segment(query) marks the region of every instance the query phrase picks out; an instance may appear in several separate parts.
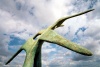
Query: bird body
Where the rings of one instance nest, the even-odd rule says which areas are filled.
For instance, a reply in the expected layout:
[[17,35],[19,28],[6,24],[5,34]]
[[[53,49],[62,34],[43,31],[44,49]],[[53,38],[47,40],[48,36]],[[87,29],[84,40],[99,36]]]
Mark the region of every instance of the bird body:
[[[58,34],[53,30],[64,25],[61,24],[67,19],[78,16],[84,14],[93,10],[94,9],[90,10],[77,14],[67,17],[59,19],[58,21],[51,26],[50,26],[46,29],[42,30],[39,32],[33,37],[28,39],[24,45],[22,45],[22,46],[10,59],[6,64],[7,64],[13,60],[22,50],[25,50],[26,54],[25,60],[23,66],[24,67],[41,67],[41,48],[44,41],[51,43],[53,43],[63,47],[71,50],[80,54],[88,56],[91,56],[92,54],[89,50],[79,45],[77,45],[77,44],[72,42]],[[36,37],[38,38],[36,39],[35,40]],[[40,36],[38,37],[36,36]]]

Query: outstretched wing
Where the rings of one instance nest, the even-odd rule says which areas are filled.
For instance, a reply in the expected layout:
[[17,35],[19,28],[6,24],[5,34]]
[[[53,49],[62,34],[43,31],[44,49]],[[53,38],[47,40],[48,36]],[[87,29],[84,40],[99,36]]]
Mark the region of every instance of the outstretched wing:
[[10,59],[6,62],[6,64],[10,63],[22,50],[28,51],[30,49],[34,42],[33,38],[29,38],[31,39],[28,39],[26,43],[23,45],[22,46]]
[[[41,46],[43,42],[44,41],[33,40],[33,36],[32,38],[29,38],[26,42],[14,55],[8,60],[6,64],[10,63],[22,50],[25,50],[26,51],[26,55],[25,60],[23,66],[24,67],[33,67],[33,65],[36,66],[41,66]],[[37,60],[39,61],[36,61]]]
[[92,54],[89,50],[83,47],[72,42],[64,38],[52,30],[49,30],[47,31],[42,35],[40,39],[45,41],[57,44],[71,50],[84,55],[91,56]]
[[61,18],[52,26],[51,25],[51,29],[55,29],[56,27],[60,27],[62,23],[66,20],[74,17],[79,16],[83,14],[87,13],[94,10],[95,9],[91,9],[86,11],[73,15],[67,17]]
[[19,49],[10,59],[6,62],[6,65],[12,61],[22,50],[23,49]]

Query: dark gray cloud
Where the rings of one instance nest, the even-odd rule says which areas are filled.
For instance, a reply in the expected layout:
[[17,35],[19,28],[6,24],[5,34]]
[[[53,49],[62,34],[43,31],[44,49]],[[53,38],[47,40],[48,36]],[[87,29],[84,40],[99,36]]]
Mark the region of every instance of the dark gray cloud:
[[16,2],[16,8],[17,10],[21,10],[22,6],[23,5],[19,2]]

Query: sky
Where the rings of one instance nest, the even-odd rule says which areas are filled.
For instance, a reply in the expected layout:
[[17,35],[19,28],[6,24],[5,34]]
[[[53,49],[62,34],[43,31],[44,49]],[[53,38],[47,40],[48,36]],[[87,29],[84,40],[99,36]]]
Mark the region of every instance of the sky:
[[100,67],[100,30],[100,0],[0,0],[0,67],[22,67],[23,63],[25,59],[25,51],[22,51],[12,62],[7,65],[5,65],[5,64],[10,57],[26,42],[28,38],[32,37],[39,31],[46,28],[54,23],[59,19],[63,17],[69,16],[86,10],[91,9],[95,9],[95,10],[87,14],[82,15],[77,17],[66,20],[63,24],[64,24],[64,27],[58,28],[55,31],[59,34],[68,39],[90,50],[93,54],[92,56],[85,56],[74,52],[52,43],[44,42],[42,48],[42,67]]

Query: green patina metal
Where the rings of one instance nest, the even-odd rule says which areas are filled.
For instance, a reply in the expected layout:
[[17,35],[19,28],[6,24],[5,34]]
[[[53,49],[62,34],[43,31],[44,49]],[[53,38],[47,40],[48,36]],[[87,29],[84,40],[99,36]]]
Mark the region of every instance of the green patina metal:
[[[7,64],[13,60],[22,50],[25,50],[26,54],[25,60],[23,66],[24,67],[41,67],[41,48],[44,41],[60,45],[61,46],[71,50],[80,54],[88,56],[91,56],[92,54],[89,50],[81,46],[77,45],[77,44],[70,41],[64,38],[55,32],[54,29],[59,27],[63,26],[62,23],[66,20],[70,18],[78,16],[89,12],[95,9],[90,9],[92,10],[88,10],[84,12],[78,14],[63,18],[59,19],[55,24],[51,26],[46,29],[39,32],[32,38],[28,39],[26,43],[23,45],[22,46],[10,59],[6,64]],[[41,36],[37,37],[39,34]],[[36,39],[35,40],[36,37],[38,38]]]

